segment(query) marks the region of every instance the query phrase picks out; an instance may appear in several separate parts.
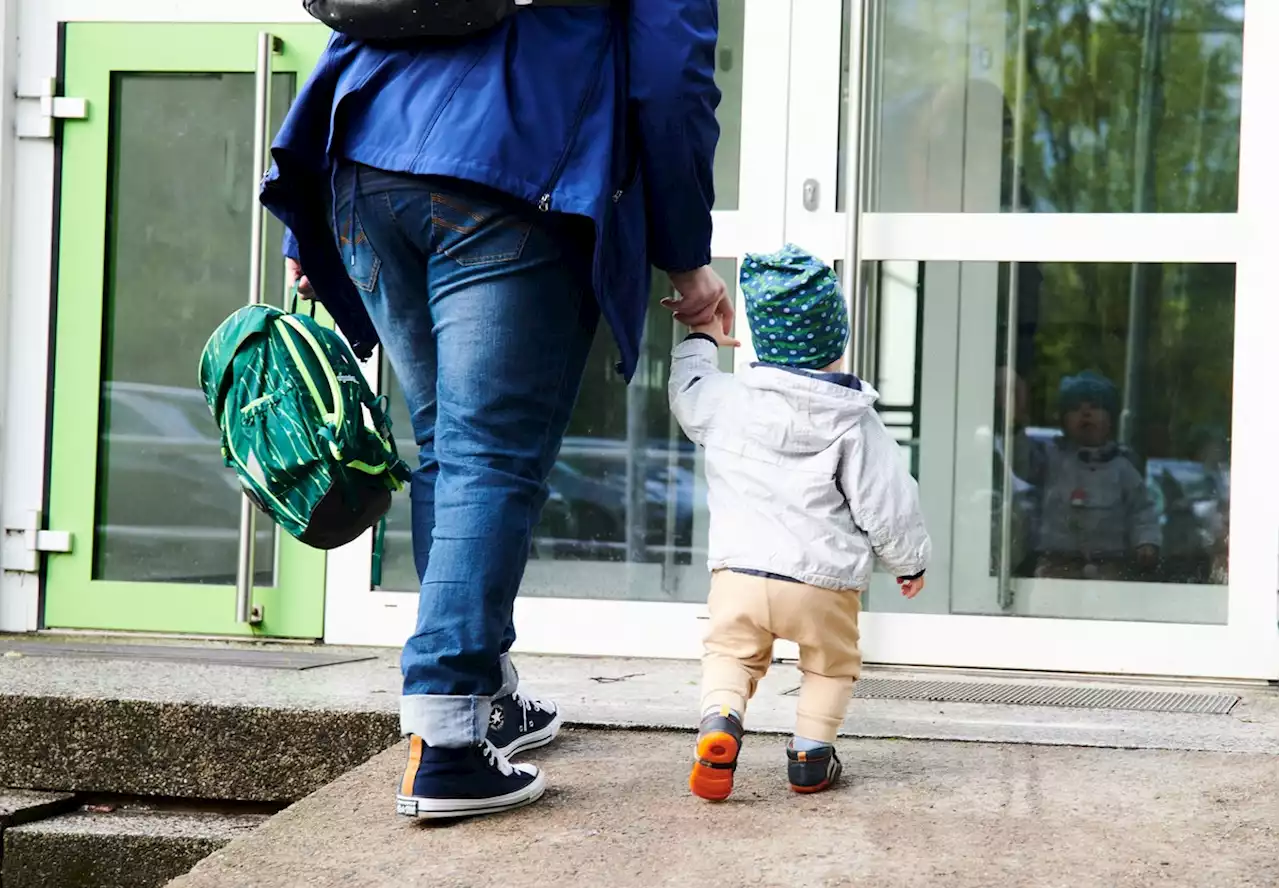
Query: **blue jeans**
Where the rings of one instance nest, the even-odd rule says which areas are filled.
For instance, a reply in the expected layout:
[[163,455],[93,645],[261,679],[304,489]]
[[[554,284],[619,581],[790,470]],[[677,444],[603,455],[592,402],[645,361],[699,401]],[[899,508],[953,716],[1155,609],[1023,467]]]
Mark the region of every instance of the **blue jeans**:
[[514,691],[517,679],[507,654],[515,638],[512,609],[530,551],[532,534],[547,496],[546,478],[556,459],[580,385],[600,313],[590,285],[591,230],[571,218],[539,213],[511,198],[466,183],[384,172],[348,163],[336,173],[334,226],[345,264],[365,304],[407,399],[420,459],[410,487],[415,562],[421,582],[416,630],[402,652],[401,731],[419,735],[430,746],[455,747],[477,744],[486,736],[492,699]]

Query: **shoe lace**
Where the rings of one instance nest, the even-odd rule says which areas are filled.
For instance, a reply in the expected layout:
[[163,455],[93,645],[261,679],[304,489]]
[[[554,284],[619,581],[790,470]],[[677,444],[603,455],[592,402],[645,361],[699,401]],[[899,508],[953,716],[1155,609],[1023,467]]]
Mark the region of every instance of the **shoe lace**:
[[533,698],[526,697],[517,691],[512,694],[513,702],[517,705],[525,712],[538,711],[550,714],[554,712],[554,708],[549,704]]
[[510,776],[514,773],[514,769],[507,758],[501,754],[491,742],[485,741],[483,745],[485,755],[489,765],[499,771],[502,776]]

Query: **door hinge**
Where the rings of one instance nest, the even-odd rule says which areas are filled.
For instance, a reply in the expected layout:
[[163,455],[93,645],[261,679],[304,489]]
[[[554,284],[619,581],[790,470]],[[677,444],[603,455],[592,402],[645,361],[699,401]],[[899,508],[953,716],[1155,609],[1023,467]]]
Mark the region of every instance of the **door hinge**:
[[17,134],[20,139],[48,139],[53,137],[55,120],[80,120],[87,119],[89,115],[89,107],[86,99],[58,95],[58,86],[56,78],[46,78],[41,81],[41,89],[39,94],[16,94],[18,99],[38,100],[40,104],[39,115],[33,119],[19,120]]
[[42,529],[43,517],[39,510],[27,511],[24,525],[18,527],[8,526],[4,528],[3,545],[0,549],[0,567],[7,571],[34,573],[39,572],[41,555],[71,553],[73,538],[71,532]]

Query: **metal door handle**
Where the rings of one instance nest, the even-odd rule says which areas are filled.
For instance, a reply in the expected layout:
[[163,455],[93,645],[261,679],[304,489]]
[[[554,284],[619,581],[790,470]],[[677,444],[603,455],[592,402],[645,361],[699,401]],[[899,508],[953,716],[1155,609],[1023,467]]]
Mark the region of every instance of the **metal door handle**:
[[[249,276],[247,304],[252,305],[262,302],[265,212],[258,199],[258,190],[266,172],[271,112],[270,99],[273,54],[282,50],[282,40],[265,31],[259,33],[255,71],[255,109],[254,114],[252,195]],[[253,624],[262,622],[262,610],[252,605],[254,578],[254,555],[256,539],[255,507],[246,495],[241,497],[236,576],[236,622]]]
[[804,181],[802,188],[802,199],[804,208],[808,211],[815,212],[819,207],[820,193],[819,182],[815,179],[811,178]]

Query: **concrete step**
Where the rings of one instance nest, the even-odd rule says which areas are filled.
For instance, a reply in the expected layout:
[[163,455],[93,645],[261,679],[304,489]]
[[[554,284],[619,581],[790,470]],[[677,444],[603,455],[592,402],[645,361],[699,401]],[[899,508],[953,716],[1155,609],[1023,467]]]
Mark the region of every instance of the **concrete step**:
[[0,885],[3,885],[3,856],[5,831],[23,824],[58,815],[75,807],[75,797],[67,793],[41,793],[0,788]]
[[397,716],[386,713],[244,706],[205,701],[184,702],[0,695],[0,785],[45,789],[204,799],[287,802],[306,796],[399,740]]
[[0,883],[6,888],[149,888],[163,885],[192,868],[198,862],[236,838],[246,835],[266,821],[268,815],[156,809],[152,806],[86,806],[72,812],[5,830],[0,868]]
[[[242,645],[189,640],[148,642],[163,656],[204,647],[211,652],[211,661],[31,655],[31,643],[45,641],[53,651],[68,642],[67,636],[23,636],[19,646],[11,636],[0,641],[0,786],[141,796],[285,803],[302,798],[399,740],[396,691],[400,675],[395,660],[375,659],[309,668],[306,661],[310,647],[294,645]],[[257,668],[225,663],[225,654],[272,651],[301,665],[291,668]],[[117,639],[81,637],[76,642],[108,644]],[[315,652],[332,660],[332,647]]]
[[0,788],[0,840],[5,829],[56,815],[75,807],[75,797],[69,793],[46,793]]
[[[287,803],[304,797],[398,740],[398,651],[320,647],[327,659],[307,668],[308,646],[147,641],[183,647],[182,661],[34,655],[5,647],[13,643],[0,636],[0,787]],[[841,733],[845,736],[1212,751],[1275,754],[1277,749],[1277,696],[1274,688],[1238,685],[1229,688],[1243,699],[1227,716],[913,700],[855,699]],[[568,724],[596,727],[691,728],[699,708],[699,666],[697,662],[522,656],[516,658],[525,690],[557,701]],[[924,678],[982,683],[1031,682],[1074,687],[1131,687],[1166,691],[1213,690],[1216,685],[1087,676],[1039,676],[869,667],[864,677]],[[754,732],[788,733],[793,725],[799,676],[793,664],[778,663],[761,682],[751,707],[750,726]],[[286,668],[256,668],[227,662],[228,652],[282,651],[303,665]],[[202,644],[219,653],[217,662],[199,663],[185,655]],[[333,663],[342,652],[371,658]],[[66,644],[67,636],[52,636],[49,644]]]

